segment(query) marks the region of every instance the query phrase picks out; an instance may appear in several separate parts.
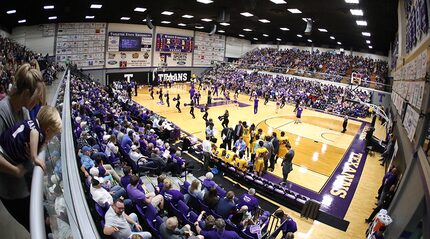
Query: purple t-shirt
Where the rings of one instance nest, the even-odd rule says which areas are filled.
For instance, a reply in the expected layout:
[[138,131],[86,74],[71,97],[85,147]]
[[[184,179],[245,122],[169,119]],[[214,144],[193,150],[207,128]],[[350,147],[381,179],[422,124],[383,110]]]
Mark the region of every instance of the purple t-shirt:
[[293,233],[297,231],[297,225],[295,221],[293,219],[289,218],[288,219],[282,218],[281,221],[282,224],[285,220],[287,220],[282,226],[282,230],[284,233],[293,232]]
[[201,235],[204,236],[205,239],[241,239],[241,238],[236,232],[232,231],[224,230],[225,231],[211,230],[209,231],[201,231]]
[[142,191],[141,191],[135,187],[133,187],[130,183],[127,187],[127,192],[129,199],[130,199],[135,203],[142,204],[146,204],[145,202],[146,198],[145,193]]
[[256,208],[257,208],[259,204],[257,199],[253,196],[248,194],[249,193],[245,193],[239,198],[238,207],[239,208],[240,208],[245,205],[248,207],[248,211],[252,211]]
[[25,120],[16,124],[12,127],[6,130],[1,134],[0,138],[0,142],[1,146],[5,152],[14,162],[13,163],[19,164],[30,160],[29,155],[25,153],[27,145],[30,141],[30,133],[33,129],[37,130],[39,134],[38,149],[40,149],[43,144],[45,137],[40,128],[38,121],[29,120]]
[[300,118],[302,113],[303,109],[302,107],[298,107],[297,110],[297,114],[295,115],[299,118]]
[[173,204],[175,204],[180,200],[184,201],[184,195],[178,190],[174,189],[170,189],[163,192],[163,195],[165,199]]

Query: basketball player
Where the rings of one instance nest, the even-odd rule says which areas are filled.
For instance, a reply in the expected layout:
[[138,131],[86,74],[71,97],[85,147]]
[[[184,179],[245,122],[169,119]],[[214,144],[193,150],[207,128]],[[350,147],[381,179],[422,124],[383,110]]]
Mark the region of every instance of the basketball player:
[[181,113],[180,104],[180,95],[178,94],[176,98],[177,104],[176,102],[176,107],[179,113]]
[[264,105],[268,105],[267,104],[270,98],[270,94],[269,91],[266,91],[265,94],[265,98]]
[[301,123],[302,123],[301,121],[301,117],[303,110],[303,108],[299,105],[296,111],[296,119],[294,123],[296,124]]
[[279,111],[280,105],[281,104],[280,101],[280,97],[277,97],[276,100],[276,111],[275,109],[276,115]]
[[343,133],[347,132],[346,131],[346,130],[348,123],[348,116],[345,116],[344,118],[343,125],[342,124],[343,128],[342,134]]
[[281,109],[285,106],[286,102],[285,95],[282,93],[280,97],[280,109]]
[[257,96],[255,96],[254,99],[254,114],[257,114],[258,110],[258,106],[259,100]]
[[160,86],[159,90],[158,94],[159,92],[159,99],[161,103],[164,103],[163,98],[162,88]]

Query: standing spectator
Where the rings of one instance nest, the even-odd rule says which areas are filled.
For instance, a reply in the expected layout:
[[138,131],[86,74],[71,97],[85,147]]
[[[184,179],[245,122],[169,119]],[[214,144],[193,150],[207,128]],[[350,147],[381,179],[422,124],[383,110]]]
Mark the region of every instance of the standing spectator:
[[282,238],[294,238],[294,234],[297,230],[297,225],[295,221],[287,214],[283,211],[280,209],[279,209],[273,214],[277,217],[281,219],[281,223],[282,227],[281,229],[283,234]]
[[139,223],[137,215],[133,213],[129,215],[125,214],[124,209],[124,202],[122,199],[118,199],[118,200],[114,202],[108,210],[105,215],[105,224],[102,232],[106,235],[111,236],[116,239],[126,239],[134,234],[137,234],[141,236],[145,239],[148,239],[152,237],[150,233],[142,230],[142,228]]
[[280,145],[279,139],[277,138],[277,134],[278,133],[274,132],[272,134],[272,142],[271,140],[273,147],[273,152],[272,156],[270,160],[270,164],[269,169],[273,172],[275,167],[278,156]]
[[210,163],[212,152],[212,145],[210,141],[210,137],[207,136],[205,140],[202,142],[203,160],[204,164],[203,169],[207,171]]
[[289,142],[286,145],[286,147],[288,151],[285,155],[283,161],[281,165],[282,165],[283,180],[283,184],[287,182],[288,174],[293,170],[293,166],[292,161],[295,155],[295,153],[291,146]]
[[236,141],[240,138],[239,137],[243,135],[243,126],[241,121],[239,121],[237,125],[236,125],[234,129],[233,140]]
[[221,136],[223,141],[223,145],[222,143],[221,148],[224,148],[230,150],[232,149],[233,130],[231,127],[230,127],[225,127],[227,128],[223,128],[222,132],[221,130]]
[[382,163],[379,165],[384,166],[386,162],[387,164],[389,160],[391,160],[392,157],[394,152],[394,149],[396,138],[395,136],[391,136],[389,141],[387,145],[385,150],[381,156],[382,157],[379,161]]
[[343,128],[342,133],[345,133],[347,129],[348,121],[348,116],[345,116],[344,119],[342,126]]

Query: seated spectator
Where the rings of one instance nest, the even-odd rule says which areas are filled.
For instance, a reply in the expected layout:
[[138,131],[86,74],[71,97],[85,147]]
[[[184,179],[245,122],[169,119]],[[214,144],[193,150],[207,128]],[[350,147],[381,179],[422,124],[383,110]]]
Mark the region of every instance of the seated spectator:
[[239,199],[238,203],[238,207],[241,207],[245,205],[248,206],[249,211],[252,212],[259,207],[259,203],[257,198],[255,197],[255,193],[256,193],[254,188],[250,188],[248,191],[248,193],[243,194]]
[[237,212],[230,216],[230,221],[234,224],[238,226],[238,228],[243,228],[246,223],[247,225],[249,218],[250,220],[252,216],[248,209],[249,208],[245,205],[241,207]]
[[206,239],[217,239],[221,238],[226,239],[241,239],[241,237],[234,231],[230,231],[225,229],[226,224],[224,220],[225,219],[219,218],[215,221],[215,228],[216,230],[205,231],[200,228],[198,223],[195,224],[197,233],[201,235]]
[[155,193],[153,192],[149,192],[145,193],[146,190],[139,190],[138,187],[139,177],[135,175],[132,175],[131,178],[130,183],[127,187],[127,193],[130,199],[135,203],[140,205],[151,204],[155,207],[161,210],[164,208],[164,200],[163,196],[159,195],[155,195]]
[[236,206],[234,200],[234,196],[235,196],[233,191],[228,191],[226,197],[225,197],[221,199],[220,200],[216,208],[216,213],[224,218],[226,218],[231,214],[236,211]]
[[133,144],[132,137],[133,139],[133,130],[129,130],[129,132],[123,136],[121,142],[121,146],[125,153],[129,154],[130,152],[131,147]]
[[90,192],[92,196],[92,199],[101,206],[103,207],[107,204],[112,205],[114,201],[126,195],[126,193],[124,189],[118,185],[112,187],[109,192],[104,188],[102,186],[99,180],[95,179],[91,180]]
[[[132,168],[129,166],[124,166],[123,169],[124,176],[120,178],[120,183],[122,186],[125,190],[130,183],[131,178],[133,174]],[[142,191],[143,191],[142,185],[144,185],[140,177],[139,179],[137,188]]]
[[88,172],[91,168],[95,166],[94,162],[91,158],[91,148],[87,146],[83,146],[81,150],[79,150],[79,154],[81,162],[81,171],[84,173],[85,177],[89,177],[89,173]]
[[170,180],[166,179],[165,181],[164,179],[163,195],[165,200],[169,202],[173,205],[177,205],[177,204],[180,200],[183,201],[184,201],[184,195],[178,190],[172,188],[172,184]]
[[212,215],[207,215],[204,221],[202,221],[203,216],[207,214],[206,213],[205,211],[201,211],[201,212],[196,221],[199,225],[201,229],[207,231],[211,230],[215,230],[214,228],[216,218]]
[[142,228],[139,223],[137,215],[133,213],[129,215],[125,214],[124,209],[124,201],[121,199],[115,201],[108,210],[105,215],[105,225],[102,232],[106,235],[111,236],[116,239],[125,239],[133,235],[133,234],[137,234],[141,236],[145,239],[148,239],[152,237],[150,233],[146,231],[142,231]]
[[185,238],[195,239],[200,238],[198,239],[203,239],[203,237],[197,236],[199,237],[194,236],[190,226],[188,225],[183,226],[180,230],[178,227],[178,223],[179,225],[178,219],[175,217],[170,217],[162,224],[161,224],[159,229],[161,238],[164,239],[187,239]]
[[214,187],[210,189],[206,192],[203,198],[204,203],[212,209],[215,209],[219,201],[219,196],[217,195],[217,191],[215,187]]
[[203,200],[204,193],[201,189],[201,185],[200,180],[194,179],[191,184],[189,188],[188,189],[188,194],[192,196],[201,200]]
[[209,190],[211,188],[217,187],[217,185],[213,180],[214,175],[210,172],[207,172],[205,176],[207,177],[203,180],[202,185],[206,190]]

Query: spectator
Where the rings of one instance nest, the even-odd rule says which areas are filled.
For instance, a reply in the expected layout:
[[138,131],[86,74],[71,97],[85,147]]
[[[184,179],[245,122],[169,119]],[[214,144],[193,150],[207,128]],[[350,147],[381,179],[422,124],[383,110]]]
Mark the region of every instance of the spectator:
[[157,195],[156,196],[154,192],[145,193],[146,190],[143,187],[143,190],[139,190],[138,184],[140,179],[137,175],[132,175],[130,180],[130,184],[127,187],[127,193],[130,199],[135,203],[140,205],[151,204],[155,207],[161,210],[164,208],[164,199],[162,195]]
[[162,224],[161,224],[159,229],[161,238],[164,239],[184,239],[188,238],[193,239],[200,238],[198,239],[202,239],[204,238],[200,237],[193,236],[193,232],[191,231],[191,227],[188,225],[183,226],[180,230],[178,227],[179,222],[176,217],[170,217]]
[[93,200],[98,204],[103,207],[107,204],[112,205],[114,201],[115,201],[121,197],[124,197],[126,194],[125,190],[121,187],[117,185],[112,187],[109,192],[105,189],[102,186],[100,181],[96,179],[92,179],[91,182],[90,190],[92,197]]
[[194,179],[191,184],[188,190],[188,194],[198,199],[203,200],[204,193],[201,189],[201,184],[199,180],[198,179]]
[[224,218],[226,218],[236,210],[236,206],[234,200],[234,198],[235,196],[233,191],[228,191],[226,197],[223,198],[219,200],[219,202],[216,208],[216,213]]
[[172,188],[172,184],[170,180],[166,179],[164,182],[163,193],[164,199],[169,202],[173,205],[177,205],[177,204],[180,200],[183,201],[184,201],[184,195],[178,190]]
[[245,205],[247,206],[250,212],[252,212],[259,207],[259,203],[257,198],[255,197],[255,193],[256,193],[254,188],[251,188],[247,191],[249,192],[244,194],[239,198],[238,205],[236,206],[241,207]]
[[215,222],[215,229],[217,230],[207,231],[202,231],[197,222],[196,225],[195,223],[196,227],[197,233],[201,234],[205,239],[217,239],[221,238],[226,239],[241,239],[241,238],[236,232],[228,230],[225,229],[226,224],[224,220],[225,219],[218,218]]
[[217,191],[215,187],[211,187],[204,195],[203,200],[207,206],[208,205],[211,209],[215,209],[219,201],[219,196],[217,195]]
[[205,178],[202,183],[203,187],[207,190],[209,190],[211,188],[216,188],[217,186],[217,185],[213,180],[214,175],[210,172],[207,172],[205,176]]
[[152,237],[150,232],[142,231],[142,228],[139,223],[137,215],[133,213],[129,215],[125,214],[124,209],[124,201],[121,199],[119,199],[113,203],[106,213],[105,216],[105,225],[103,231],[105,235],[111,236],[116,239],[125,239],[133,235],[133,234],[137,234],[141,236],[145,239],[148,239]]

